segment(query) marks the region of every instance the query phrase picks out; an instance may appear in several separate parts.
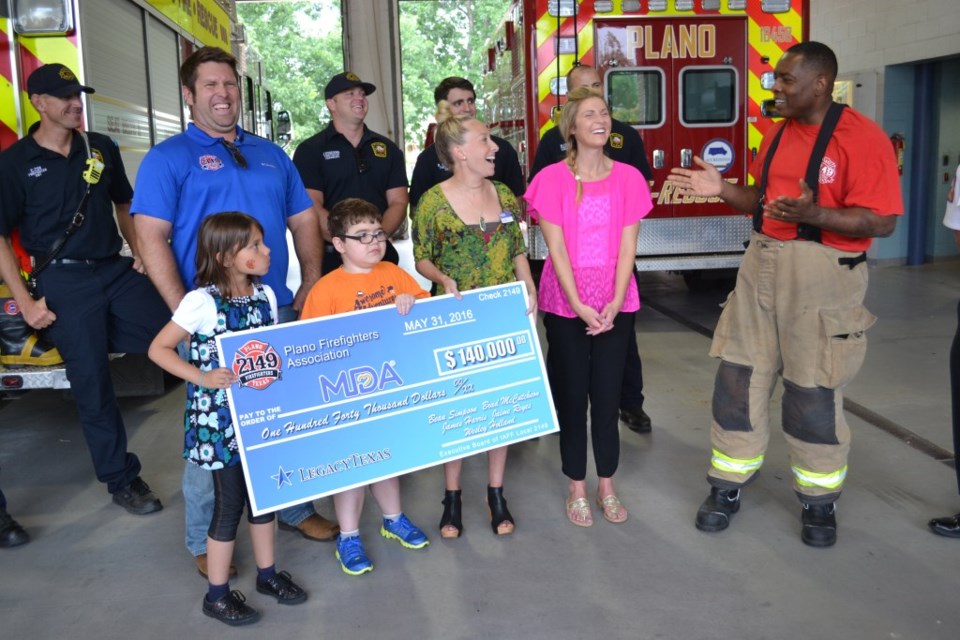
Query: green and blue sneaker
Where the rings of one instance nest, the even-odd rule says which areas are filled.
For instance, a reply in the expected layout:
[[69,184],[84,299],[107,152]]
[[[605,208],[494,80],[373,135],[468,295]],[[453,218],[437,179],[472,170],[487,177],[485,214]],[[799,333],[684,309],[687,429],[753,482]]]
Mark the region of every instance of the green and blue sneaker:
[[337,548],[335,554],[340,563],[342,571],[349,575],[358,576],[373,570],[373,565],[366,554],[363,544],[359,536],[354,536],[344,537],[340,534],[337,539]]
[[420,549],[429,545],[429,541],[426,535],[417,527],[402,513],[395,522],[384,517],[380,533],[386,540],[395,539],[403,546],[410,549]]

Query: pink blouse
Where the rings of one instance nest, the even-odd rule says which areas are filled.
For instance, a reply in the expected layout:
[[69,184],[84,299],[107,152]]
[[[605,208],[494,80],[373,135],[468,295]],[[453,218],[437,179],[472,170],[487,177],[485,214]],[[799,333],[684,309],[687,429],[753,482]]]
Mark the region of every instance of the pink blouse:
[[[632,225],[647,215],[653,207],[646,181],[637,169],[615,161],[610,175],[600,181],[584,182],[581,201],[576,203],[576,182],[565,162],[559,162],[543,169],[537,174],[524,195],[532,219],[542,219],[562,228],[563,237],[581,301],[599,311],[614,298],[616,268],[623,228]],[[543,311],[566,317],[577,317],[559,284],[551,259],[548,255],[540,281],[538,304]],[[621,312],[634,312],[641,307],[635,279],[631,277]]]

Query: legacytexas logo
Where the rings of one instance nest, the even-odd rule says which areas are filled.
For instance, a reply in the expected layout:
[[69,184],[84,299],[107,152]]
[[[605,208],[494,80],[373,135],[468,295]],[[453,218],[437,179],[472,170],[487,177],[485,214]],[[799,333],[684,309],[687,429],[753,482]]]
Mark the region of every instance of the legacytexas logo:
[[282,361],[280,355],[270,344],[254,339],[247,342],[237,350],[234,356],[232,367],[234,374],[238,376],[241,387],[249,387],[256,390],[263,390],[281,378],[281,370]]
[[404,382],[394,367],[395,362],[383,362],[378,371],[374,366],[367,365],[341,370],[333,381],[322,373],[319,377],[322,398],[325,403],[329,402],[333,399],[350,398],[375,392],[381,391],[389,385],[403,386]]

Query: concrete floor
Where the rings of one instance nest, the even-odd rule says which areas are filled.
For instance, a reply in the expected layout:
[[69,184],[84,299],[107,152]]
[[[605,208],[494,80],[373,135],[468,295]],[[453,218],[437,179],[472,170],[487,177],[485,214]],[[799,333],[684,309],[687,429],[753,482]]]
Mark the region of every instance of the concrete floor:
[[[356,579],[340,573],[331,543],[315,543],[286,532],[277,533],[278,567],[289,570],[311,594],[307,604],[284,609],[254,591],[254,564],[245,530],[240,533],[236,558],[241,574],[233,583],[263,615],[260,624],[235,630],[202,616],[199,602],[206,589],[182,543],[183,505],[179,489],[182,388],[174,387],[163,397],[122,400],[132,448],[142,457],[145,477],[166,505],[161,513],[137,518],[112,505],[103,487],[95,481],[68,395],[39,391],[0,405],[0,479],[12,512],[34,538],[28,546],[0,551],[0,638],[385,638],[477,638],[772,639],[957,639],[960,627],[958,560],[960,541],[939,538],[926,531],[927,519],[960,510],[953,470],[935,457],[937,448],[951,451],[947,356],[955,325],[960,263],[872,270],[869,306],[881,319],[871,331],[867,363],[846,395],[876,414],[874,421],[907,434],[902,440],[850,414],[854,437],[848,483],[838,508],[839,542],[833,549],[814,550],[799,541],[799,506],[792,492],[783,439],[775,432],[761,477],[744,492],[743,507],[728,531],[710,536],[694,529],[693,515],[707,491],[708,424],[715,363],[706,356],[709,341],[652,307],[671,310],[713,327],[719,294],[689,294],[674,275],[644,275],[641,292],[652,302],[640,314],[637,325],[654,434],[641,437],[625,429],[617,487],[632,516],[623,526],[598,519],[592,530],[573,527],[563,517],[564,486],[555,435],[511,448],[505,493],[518,523],[515,535],[499,540],[490,530],[484,505],[485,461],[470,458],[464,467],[465,533],[461,540],[443,541],[435,531],[441,510],[442,474],[437,467],[403,478],[405,511],[433,537],[426,551],[407,551],[378,537],[376,507],[369,499],[361,528],[376,571]],[[926,439],[932,455],[911,445]]]

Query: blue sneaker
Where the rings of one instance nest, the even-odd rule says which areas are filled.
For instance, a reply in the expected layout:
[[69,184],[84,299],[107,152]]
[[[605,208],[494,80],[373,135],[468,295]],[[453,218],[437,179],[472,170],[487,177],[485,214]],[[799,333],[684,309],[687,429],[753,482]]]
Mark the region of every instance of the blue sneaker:
[[342,571],[349,575],[358,576],[373,570],[373,565],[367,556],[362,542],[359,536],[352,536],[345,538],[341,534],[337,539],[337,548],[335,554],[340,563]]
[[417,527],[402,513],[396,521],[391,521],[384,518],[380,533],[386,539],[395,539],[403,546],[410,549],[420,549],[429,545],[429,541],[425,534]]

